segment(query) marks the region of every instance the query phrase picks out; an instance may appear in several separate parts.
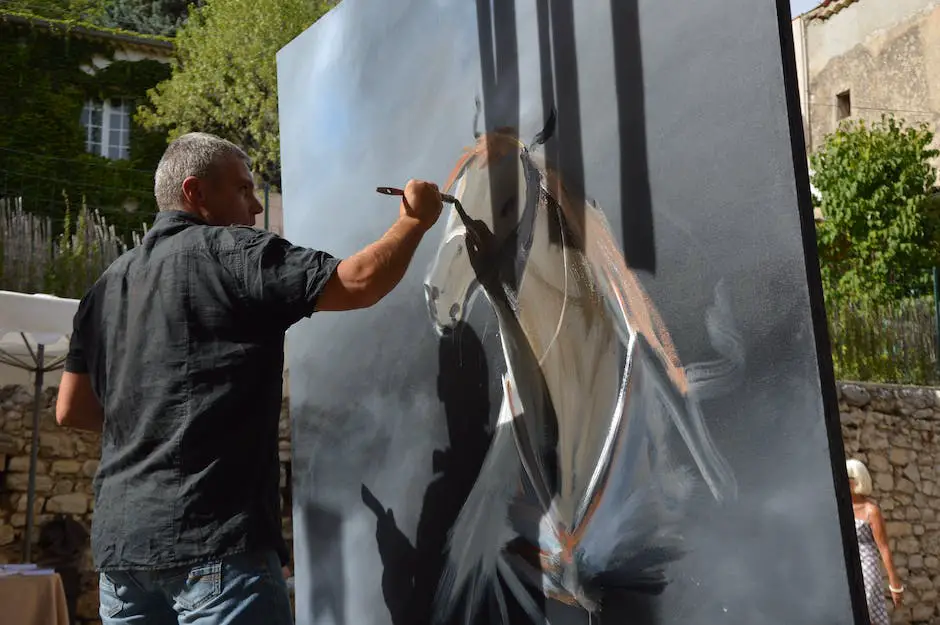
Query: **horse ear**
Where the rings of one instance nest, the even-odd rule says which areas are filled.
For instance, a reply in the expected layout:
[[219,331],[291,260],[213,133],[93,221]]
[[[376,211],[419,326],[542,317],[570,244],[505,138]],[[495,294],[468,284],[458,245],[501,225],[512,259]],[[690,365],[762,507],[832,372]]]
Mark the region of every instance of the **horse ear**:
[[545,144],[554,134],[556,121],[556,112],[554,106],[549,110],[549,115],[542,130],[536,134],[532,141],[532,146]]

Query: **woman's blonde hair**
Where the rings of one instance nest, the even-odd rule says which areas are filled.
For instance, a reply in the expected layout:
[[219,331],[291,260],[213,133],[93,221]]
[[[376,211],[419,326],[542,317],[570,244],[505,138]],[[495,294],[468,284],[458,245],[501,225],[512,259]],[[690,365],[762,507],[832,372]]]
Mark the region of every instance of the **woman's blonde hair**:
[[860,461],[856,459],[850,459],[845,462],[849,479],[854,479],[855,485],[852,493],[864,496],[870,495],[872,491],[872,480],[869,472],[864,464]]

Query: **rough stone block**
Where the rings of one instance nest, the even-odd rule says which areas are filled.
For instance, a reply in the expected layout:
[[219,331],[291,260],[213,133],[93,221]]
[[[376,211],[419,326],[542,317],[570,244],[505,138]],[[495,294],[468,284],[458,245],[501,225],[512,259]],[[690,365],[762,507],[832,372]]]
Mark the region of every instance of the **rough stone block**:
[[72,493],[74,485],[72,481],[67,479],[57,479],[53,488],[53,494],[58,495]]
[[52,463],[52,471],[56,474],[75,474],[81,472],[82,465],[80,462],[73,460],[58,460]]
[[897,448],[892,448],[889,452],[889,462],[894,465],[901,466],[907,465],[910,460],[909,452],[905,449]]
[[99,460],[86,460],[82,466],[82,472],[86,477],[93,478],[96,474],[99,464]]
[[881,473],[876,475],[874,479],[876,487],[883,492],[891,492],[894,488],[894,479],[890,473]]
[[933,616],[935,609],[933,605],[922,603],[921,604],[915,605],[912,610],[912,621],[929,621]]
[[900,553],[913,554],[920,553],[920,545],[918,540],[913,537],[907,537],[897,541],[897,549]]
[[72,494],[57,495],[50,498],[46,505],[47,512],[55,513],[78,514],[84,514],[88,508],[88,499],[86,495],[78,493],[70,493]]
[[890,470],[890,465],[886,456],[879,453],[870,453],[868,456],[868,468],[873,472],[882,472]]
[[845,385],[842,389],[842,397],[846,404],[856,407],[862,407],[868,404],[871,400],[871,396],[866,388],[856,385]]
[[886,523],[887,534],[891,537],[907,537],[913,534],[912,524],[905,522],[901,522],[891,521]]
[[[28,497],[26,493],[21,494],[23,495],[18,496],[15,508],[15,512],[26,512],[28,504]],[[42,512],[45,501],[45,497],[39,496],[38,493],[33,502],[33,509],[35,514],[38,514]]]
[[919,470],[916,464],[912,463],[905,467],[903,471],[904,476],[916,484],[916,483],[920,482],[921,478]]
[[[29,473],[30,456],[28,455],[11,456],[7,469],[10,473]],[[40,459],[37,459],[36,469],[37,475],[47,473],[48,471],[48,466],[46,462]]]
[[0,546],[12,544],[16,540],[16,535],[13,525],[3,524],[0,527]]
[[901,493],[911,494],[915,493],[915,487],[913,482],[908,479],[904,478],[897,479],[896,488]]
[[40,449],[43,454],[48,457],[61,458],[72,458],[75,453],[75,440],[74,436],[67,432],[44,432],[39,434],[40,440]]
[[[28,488],[29,477],[27,473],[12,473],[6,475],[5,480],[7,489],[12,491],[27,492]],[[51,491],[53,487],[53,481],[49,476],[36,474],[35,483],[36,492],[43,493]]]
[[908,567],[913,570],[920,569],[924,566],[924,559],[922,555],[918,554],[914,554],[910,556],[909,561]]

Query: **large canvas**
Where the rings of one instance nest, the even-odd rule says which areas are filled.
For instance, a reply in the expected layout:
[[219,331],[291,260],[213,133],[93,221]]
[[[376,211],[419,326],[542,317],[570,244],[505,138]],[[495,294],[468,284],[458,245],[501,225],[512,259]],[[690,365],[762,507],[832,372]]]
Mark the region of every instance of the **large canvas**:
[[848,624],[865,619],[848,497],[826,345],[785,5],[769,0],[690,3],[685,0],[346,0],[278,54],[278,74],[286,237],[344,257],[379,237],[397,216],[397,201],[375,191],[414,178],[432,179],[457,198],[422,243],[402,284],[376,307],[361,312],[317,314],[289,331],[297,622],[311,625],[767,623]]

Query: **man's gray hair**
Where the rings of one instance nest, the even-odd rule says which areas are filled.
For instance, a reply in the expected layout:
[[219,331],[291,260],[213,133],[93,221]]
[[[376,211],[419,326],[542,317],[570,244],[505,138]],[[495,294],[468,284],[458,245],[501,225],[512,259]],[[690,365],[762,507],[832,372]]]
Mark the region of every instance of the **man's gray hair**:
[[199,132],[192,132],[183,135],[171,142],[162,157],[156,169],[154,191],[158,209],[162,211],[182,209],[183,200],[182,185],[185,179],[189,177],[205,178],[216,163],[229,157],[235,156],[244,160],[250,165],[250,159],[244,151],[234,143],[211,134]]

